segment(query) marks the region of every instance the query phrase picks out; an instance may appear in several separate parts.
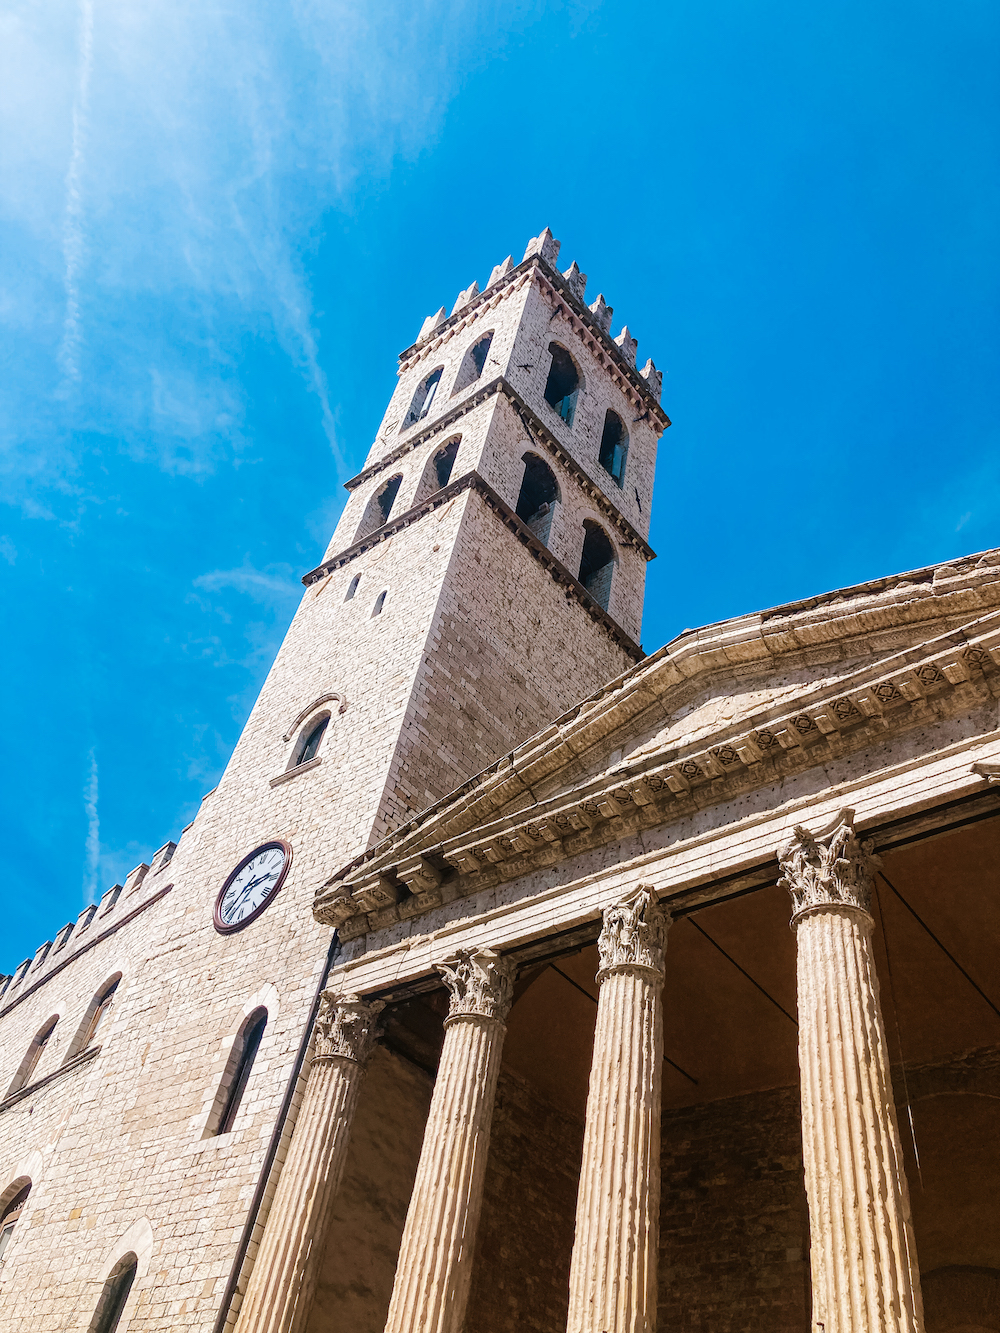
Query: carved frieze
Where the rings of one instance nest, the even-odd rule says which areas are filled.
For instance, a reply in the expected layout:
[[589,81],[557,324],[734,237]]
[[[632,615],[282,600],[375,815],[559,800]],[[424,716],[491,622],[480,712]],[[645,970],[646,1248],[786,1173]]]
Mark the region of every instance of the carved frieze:
[[314,1062],[325,1062],[335,1058],[346,1058],[362,1065],[366,1062],[381,1032],[377,1025],[377,1018],[385,1004],[380,1001],[366,1001],[356,995],[339,993],[328,990],[323,992],[315,1027],[315,1041]]
[[605,909],[603,913],[603,928],[598,940],[600,966],[597,975],[598,983],[614,972],[631,971],[653,973],[662,980],[664,973],[664,954],[667,931],[671,922],[670,912],[659,903],[651,886],[643,885],[630,897]]
[[449,1013],[445,1024],[455,1019],[478,1017],[504,1021],[513,999],[513,986],[516,970],[513,960],[504,958],[490,949],[460,950],[454,956],[435,965],[450,993]]
[[833,824],[814,834],[802,826],[796,826],[791,841],[777,853],[782,875],[777,884],[789,890],[793,906],[792,923],[805,913],[826,908],[849,907],[868,913],[874,872],[881,867],[881,860],[874,854],[872,841],[863,842],[857,837],[853,824],[854,810],[844,809]]

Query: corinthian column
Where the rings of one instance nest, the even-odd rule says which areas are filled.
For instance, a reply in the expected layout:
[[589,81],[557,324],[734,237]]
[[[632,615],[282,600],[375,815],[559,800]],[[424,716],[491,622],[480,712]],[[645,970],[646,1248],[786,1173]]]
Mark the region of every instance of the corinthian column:
[[375,1021],[384,1004],[325,991],[316,1023],[314,1052],[303,1099],[236,1326],[236,1333],[299,1333],[305,1327],[315,1287],[327,1214],[342,1178],[363,1070],[379,1034]]
[[599,943],[599,996],[570,1278],[568,1333],[652,1333],[656,1323],[661,1087],[663,1048],[661,991],[664,978],[664,952],[670,916],[645,885],[630,898],[605,910]]
[[490,950],[462,951],[438,967],[451,994],[444,1041],[412,1196],[404,1228],[385,1333],[458,1333],[463,1323],[471,1275],[471,1261],[480,1212],[493,1109],[507,1015],[512,1000],[515,966]]
[[920,1333],[923,1323],[918,1269],[871,942],[873,921],[869,911],[872,876],[880,864],[869,843],[860,843],[853,828],[853,810],[844,810],[831,825],[814,834],[800,826],[778,855],[783,877],[778,882],[790,891],[793,907],[791,922],[797,938],[797,975],[803,1154],[810,1223],[813,1325],[827,1333]]

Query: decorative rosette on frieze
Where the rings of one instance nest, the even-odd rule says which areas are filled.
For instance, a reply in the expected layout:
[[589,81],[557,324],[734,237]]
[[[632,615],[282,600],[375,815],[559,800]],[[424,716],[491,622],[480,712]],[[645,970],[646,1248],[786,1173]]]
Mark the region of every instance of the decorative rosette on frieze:
[[313,1063],[341,1058],[364,1064],[368,1059],[381,1032],[377,1025],[377,1017],[384,1007],[383,1001],[367,1001],[354,994],[343,994],[328,990],[322,993],[320,1007],[315,1026],[315,1045]]
[[807,913],[835,908],[849,908],[869,914],[873,877],[882,864],[871,841],[861,842],[853,826],[854,811],[846,808],[827,826],[814,835],[803,826],[795,826],[792,840],[777,852],[782,875],[777,884],[789,890],[793,906],[792,925]]
[[504,1022],[511,1005],[516,968],[514,960],[504,958],[490,949],[475,950],[459,950],[454,956],[435,965],[450,993],[449,1013],[445,1021],[446,1025],[454,1020],[479,1017]]
[[598,940],[600,966],[597,975],[598,982],[615,973],[629,973],[646,976],[648,980],[662,981],[664,976],[664,955],[667,931],[672,919],[669,911],[658,902],[652,886],[642,885],[631,896],[605,909],[603,913],[603,928]]

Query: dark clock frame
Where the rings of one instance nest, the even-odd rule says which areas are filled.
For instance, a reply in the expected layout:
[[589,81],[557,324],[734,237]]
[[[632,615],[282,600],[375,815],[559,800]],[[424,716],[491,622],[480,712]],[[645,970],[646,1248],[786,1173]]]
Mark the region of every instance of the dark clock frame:
[[[271,839],[257,846],[242,859],[228,875],[216,899],[213,916],[214,928],[221,934],[233,934],[248,926],[266,910],[280,891],[292,863],[292,847],[283,839]],[[274,885],[264,900],[246,918],[228,925],[219,914],[223,900],[230,886],[246,865],[261,853],[272,848],[282,849],[285,857],[284,864]]]

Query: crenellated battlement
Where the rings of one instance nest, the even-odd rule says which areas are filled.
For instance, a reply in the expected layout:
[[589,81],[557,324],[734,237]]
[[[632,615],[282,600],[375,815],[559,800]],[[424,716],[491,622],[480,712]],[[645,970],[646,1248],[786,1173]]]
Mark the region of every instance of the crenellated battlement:
[[[63,926],[51,940],[45,942],[10,975],[0,977],[0,1015],[98,939],[123,923],[153,899],[162,895],[165,886],[151,883],[170,862],[178,844],[170,840],[153,855],[150,863],[142,863],[129,872],[123,884],[115,884],[103,894],[99,901],[84,908],[76,919]],[[144,885],[153,892],[139,895]]]
[[629,376],[659,404],[662,390],[662,374],[650,357],[640,371],[637,366],[637,342],[626,324],[613,339],[611,333],[613,310],[600,293],[590,305],[585,300],[587,277],[574,260],[567,270],[560,272],[557,265],[561,244],[548,227],[529,240],[521,262],[515,266],[510,255],[493,269],[485,288],[481,291],[476,280],[459,293],[449,316],[444,305],[424,320],[415,343],[400,354],[400,362],[405,364],[423,353],[431,339],[443,337],[456,325],[469,318],[480,304],[494,300],[501,288],[535,265],[540,265],[559,286],[563,297],[567,297],[576,308],[575,313],[586,320],[592,331],[600,336],[607,350],[633,374]]

